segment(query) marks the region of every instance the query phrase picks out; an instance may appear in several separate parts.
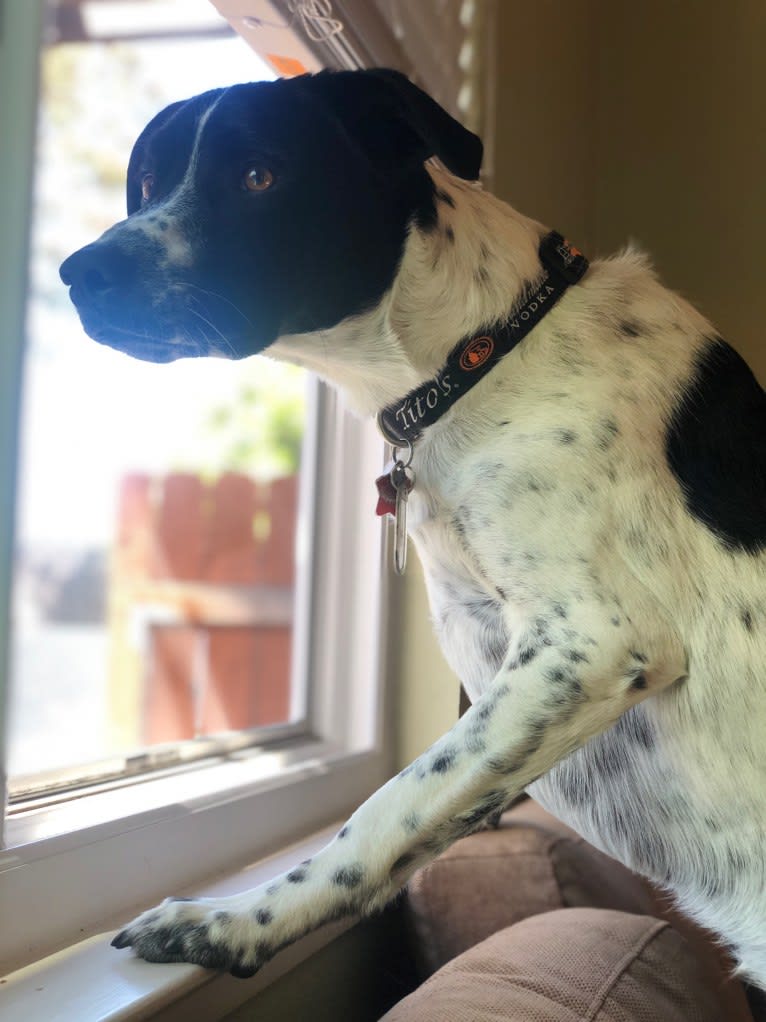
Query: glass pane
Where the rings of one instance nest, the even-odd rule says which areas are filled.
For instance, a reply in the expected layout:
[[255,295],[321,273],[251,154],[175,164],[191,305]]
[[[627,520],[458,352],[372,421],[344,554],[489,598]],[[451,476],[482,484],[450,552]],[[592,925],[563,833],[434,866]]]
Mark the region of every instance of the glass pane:
[[[43,55],[17,534],[10,730],[10,774],[18,777],[123,754],[148,745],[291,721],[301,703],[290,683],[299,459],[304,428],[306,379],[300,371],[256,357],[237,364],[205,358],[151,366],[92,342],[83,332],[57,272],[63,258],[124,216],[124,171],[134,139],[150,117],[169,102],[228,83],[274,77],[242,40],[232,36],[63,43],[46,46]],[[152,12],[174,17],[179,29],[204,25],[214,10],[205,0],[142,0],[133,4],[128,23],[135,37],[153,29]],[[127,4],[84,4],[102,14]]]

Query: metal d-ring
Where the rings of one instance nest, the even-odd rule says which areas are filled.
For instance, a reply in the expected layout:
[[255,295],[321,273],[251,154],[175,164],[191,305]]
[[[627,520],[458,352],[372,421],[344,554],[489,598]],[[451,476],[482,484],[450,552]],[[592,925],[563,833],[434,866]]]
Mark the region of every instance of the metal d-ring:
[[402,466],[405,469],[409,468],[413,460],[414,450],[412,442],[408,437],[403,437],[404,440],[407,446],[407,460],[404,461],[398,456],[401,449],[399,446],[395,446],[394,449],[395,456],[397,460]]

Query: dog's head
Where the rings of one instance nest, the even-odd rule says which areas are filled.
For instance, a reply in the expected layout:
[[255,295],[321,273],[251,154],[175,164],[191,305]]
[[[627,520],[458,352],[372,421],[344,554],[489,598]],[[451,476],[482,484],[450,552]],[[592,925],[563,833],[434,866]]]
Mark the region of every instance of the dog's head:
[[60,272],[88,334],[98,341],[152,362],[170,361],[180,357],[213,354],[239,358],[262,350],[282,335],[330,328],[345,318],[374,306],[393,282],[411,223],[427,230],[435,220],[434,187],[423,162],[434,154],[455,174],[468,180],[478,178],[482,143],[398,72],[378,71],[324,72],[284,81],[236,85],[172,104],[157,115],[138,138],[129,161],[127,188],[128,217],[64,261]]

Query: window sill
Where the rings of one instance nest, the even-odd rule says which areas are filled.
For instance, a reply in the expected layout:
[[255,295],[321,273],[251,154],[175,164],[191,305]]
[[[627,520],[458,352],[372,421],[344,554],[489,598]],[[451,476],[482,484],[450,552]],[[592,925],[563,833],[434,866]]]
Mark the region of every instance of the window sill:
[[[14,972],[59,952],[67,956],[81,943],[113,929],[165,897],[187,891],[198,894],[214,879],[246,867],[247,874],[237,874],[243,887],[252,886],[251,863],[258,870],[275,871],[274,863],[262,866],[266,855],[299,855],[281,850],[345,816],[379,786],[388,774],[381,751],[333,753],[325,743],[308,743],[272,763],[273,771],[262,771],[272,754],[222,764],[102,794],[84,798],[14,819],[8,829],[17,844],[0,852],[0,917],[14,920],[14,926],[0,927],[0,974]],[[111,811],[121,799],[134,799],[134,807],[118,806],[122,815],[104,817],[95,802],[105,798]],[[75,829],[63,831],[62,813]],[[0,1015],[4,1020],[3,990],[0,985]]]
[[[329,943],[352,924],[352,919],[329,925],[289,947],[252,979],[245,982],[187,965],[151,965],[109,946],[110,939],[125,919],[121,917],[109,922],[106,930],[0,979],[0,1014],[5,1022],[121,1022],[161,1017],[165,1021],[194,1018],[188,998],[193,996],[201,1017],[211,1020],[220,1019]],[[314,855],[333,835],[342,821],[338,822],[230,877],[185,893],[218,897],[238,893],[265,881],[304,858]]]

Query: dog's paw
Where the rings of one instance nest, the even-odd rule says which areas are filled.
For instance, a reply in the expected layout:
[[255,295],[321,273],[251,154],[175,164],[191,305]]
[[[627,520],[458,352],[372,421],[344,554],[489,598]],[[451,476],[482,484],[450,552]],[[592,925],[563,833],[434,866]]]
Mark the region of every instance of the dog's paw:
[[113,939],[112,946],[119,948],[132,947],[137,955],[149,962],[173,963],[188,962],[244,978],[254,975],[275,953],[264,932],[267,916],[262,912],[249,913],[227,911],[214,899],[189,900],[168,898],[161,905],[138,916]]

